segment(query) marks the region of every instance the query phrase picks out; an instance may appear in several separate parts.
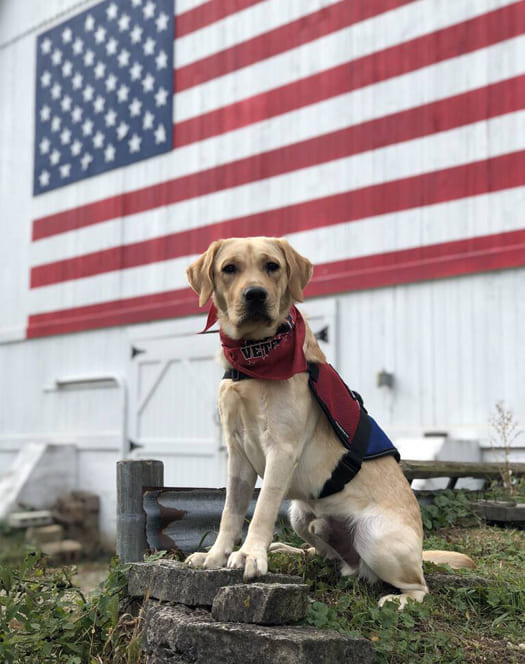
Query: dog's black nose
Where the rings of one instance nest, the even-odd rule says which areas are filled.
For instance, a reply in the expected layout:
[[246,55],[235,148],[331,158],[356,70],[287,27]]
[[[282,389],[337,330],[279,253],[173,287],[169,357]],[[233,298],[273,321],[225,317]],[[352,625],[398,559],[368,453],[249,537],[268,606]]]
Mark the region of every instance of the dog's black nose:
[[265,304],[267,297],[267,293],[265,289],[261,287],[248,287],[244,292],[244,298],[246,302],[250,305],[256,305]]

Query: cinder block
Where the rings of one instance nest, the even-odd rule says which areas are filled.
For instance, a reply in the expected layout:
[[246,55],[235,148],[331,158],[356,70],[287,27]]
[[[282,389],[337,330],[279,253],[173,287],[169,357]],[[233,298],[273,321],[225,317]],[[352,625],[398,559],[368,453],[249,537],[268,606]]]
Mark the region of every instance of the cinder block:
[[58,542],[62,540],[64,535],[64,530],[62,526],[58,524],[50,524],[52,525],[45,526],[31,527],[26,530],[26,540],[39,545],[54,542]]
[[[131,564],[128,579],[128,594],[135,597],[150,597],[165,601],[174,602],[191,606],[206,606],[211,607],[216,594],[221,587],[242,584],[243,570],[224,569],[208,570],[191,568],[180,562],[168,560],[160,561]],[[300,577],[275,574],[268,574],[258,579],[258,583],[265,583],[296,584],[302,582]]]
[[51,512],[48,510],[41,510],[38,511],[14,512],[8,515],[7,520],[8,525],[13,528],[27,528],[35,526],[44,526],[52,524],[53,520]]
[[82,545],[78,542],[74,540],[64,540],[59,542],[50,542],[41,546],[41,549],[44,554],[56,558],[61,558],[74,559],[79,556],[83,549]]
[[215,620],[222,622],[237,622],[267,625],[284,625],[297,622],[305,618],[308,604],[308,586],[304,584],[251,583],[253,584],[241,584],[220,588],[214,599],[212,607],[212,614]]

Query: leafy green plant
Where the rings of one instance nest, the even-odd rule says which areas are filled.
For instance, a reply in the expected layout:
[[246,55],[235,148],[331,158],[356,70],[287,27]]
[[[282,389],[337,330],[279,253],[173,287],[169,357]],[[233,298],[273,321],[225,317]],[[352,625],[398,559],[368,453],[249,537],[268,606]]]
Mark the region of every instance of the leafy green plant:
[[138,622],[129,616],[119,616],[119,603],[123,597],[127,581],[126,568],[113,561],[107,579],[99,590],[87,599],[72,581],[74,568],[49,569],[44,558],[35,552],[30,552],[19,565],[0,564],[0,661],[6,664],[38,663],[91,664],[106,662],[123,663],[139,662],[139,650],[137,646]]
[[428,531],[460,525],[472,525],[476,520],[471,504],[471,492],[459,490],[444,490],[438,492],[431,498],[428,503],[421,505],[421,512],[424,529]]

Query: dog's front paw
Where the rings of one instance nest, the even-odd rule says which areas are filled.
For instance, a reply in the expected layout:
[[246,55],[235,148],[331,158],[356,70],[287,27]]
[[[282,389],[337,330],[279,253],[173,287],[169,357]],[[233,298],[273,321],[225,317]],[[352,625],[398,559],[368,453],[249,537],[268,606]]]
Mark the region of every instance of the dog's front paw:
[[246,582],[263,575],[267,574],[268,567],[266,550],[255,550],[249,551],[241,549],[230,555],[227,564],[228,568],[237,569],[244,569],[243,579]]
[[209,569],[218,569],[226,566],[227,557],[225,553],[211,551],[208,553],[198,552],[192,554],[186,558],[185,563],[191,567]]

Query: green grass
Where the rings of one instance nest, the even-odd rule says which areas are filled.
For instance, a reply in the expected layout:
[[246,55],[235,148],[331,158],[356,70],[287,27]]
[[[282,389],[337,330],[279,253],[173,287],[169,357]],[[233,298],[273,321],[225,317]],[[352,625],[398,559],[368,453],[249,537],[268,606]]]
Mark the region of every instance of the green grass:
[[[523,531],[480,525],[469,528],[450,528],[434,532],[425,539],[425,548],[457,550],[469,555],[478,563],[475,570],[456,570],[425,563],[425,575],[431,584],[433,575],[439,574],[433,592],[427,596],[422,604],[412,602],[400,613],[394,603],[377,608],[377,599],[390,590],[382,586],[372,587],[354,578],[340,578],[336,565],[317,558],[287,557],[282,554],[270,554],[270,571],[298,574],[310,585],[312,598],[307,623],[318,627],[333,629],[346,634],[364,636],[374,642],[378,663],[404,664],[408,662],[450,664],[457,662],[507,664],[525,662],[525,537]],[[486,578],[488,585],[480,585],[478,577]],[[446,584],[447,574],[453,582]]]

